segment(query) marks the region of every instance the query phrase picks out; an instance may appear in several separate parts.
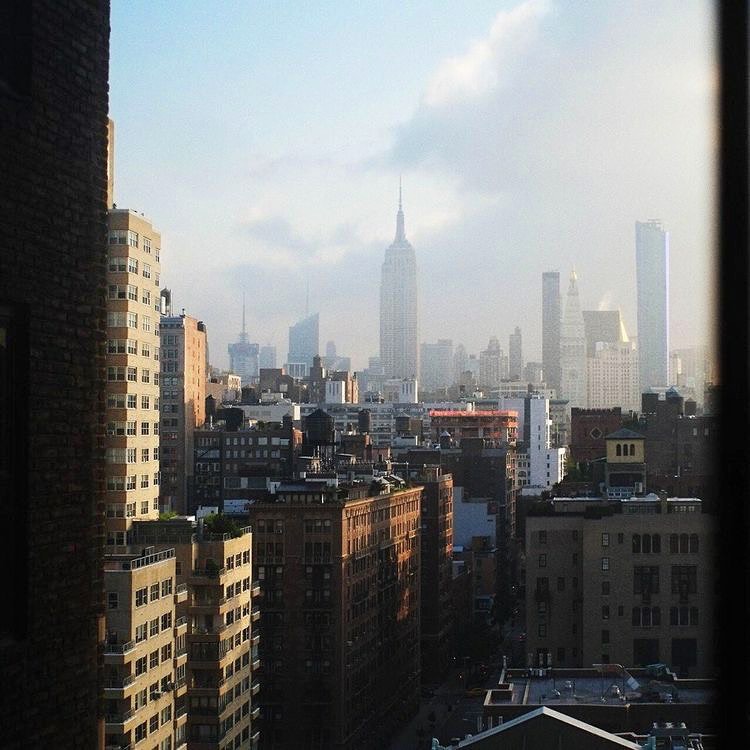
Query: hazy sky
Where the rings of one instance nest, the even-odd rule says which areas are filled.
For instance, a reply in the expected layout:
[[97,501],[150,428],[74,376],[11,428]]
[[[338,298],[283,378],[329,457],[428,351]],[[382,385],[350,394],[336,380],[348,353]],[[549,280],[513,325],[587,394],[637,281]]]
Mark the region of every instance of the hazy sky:
[[570,269],[576,267],[583,309],[621,308],[629,332],[636,335],[634,221],[659,217],[671,235],[671,335],[673,348],[707,341],[712,307],[716,128],[715,21],[710,3],[679,0],[473,2],[233,2],[112,0],[110,108],[116,127],[115,202],[145,213],[162,233],[162,282],[172,289],[175,308],[206,321],[212,364],[227,367],[226,347],[241,329],[241,297],[245,291],[250,340],[277,345],[280,362],[286,357],[288,326],[304,314],[306,284],[309,279],[311,311],[320,311],[321,350],[330,338],[359,370],[379,348],[379,280],[384,251],[394,236],[399,174],[403,176],[407,236],[416,249],[419,274],[421,342],[449,337],[477,353],[496,334],[505,350],[515,325],[522,327],[525,360],[541,358],[541,273],[560,269],[564,294]]

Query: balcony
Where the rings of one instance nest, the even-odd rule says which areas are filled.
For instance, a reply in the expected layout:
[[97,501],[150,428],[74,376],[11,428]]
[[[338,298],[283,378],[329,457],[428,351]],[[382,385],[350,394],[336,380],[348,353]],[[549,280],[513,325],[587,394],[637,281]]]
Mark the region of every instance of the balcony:
[[175,593],[175,602],[179,603],[185,601],[187,597],[188,593],[188,588],[186,583],[181,583],[176,586]]
[[135,641],[131,641],[122,644],[116,643],[112,643],[104,642],[104,656],[117,655],[122,655],[130,652],[135,649],[137,645]]
[[259,680],[254,680],[251,684],[251,695],[254,696],[258,694],[260,690],[261,684]]
[[182,628],[186,628],[188,620],[187,616],[182,616],[175,621],[174,626],[176,631]]
[[258,719],[260,715],[260,706],[255,705],[252,709],[251,713],[250,714],[251,719],[254,721]]
[[219,598],[203,599],[195,599],[189,603],[189,610],[191,614],[213,614],[228,602],[224,596]]
[[252,581],[251,588],[250,592],[252,597],[256,597],[260,596],[261,590],[260,581]]
[[255,622],[259,620],[261,616],[261,611],[260,607],[256,605],[252,607],[251,614],[251,622]]
[[136,709],[130,709],[124,712],[113,714],[105,714],[105,724],[109,727],[113,727],[121,732],[126,731],[124,727],[135,718],[137,711]]
[[255,632],[254,632],[250,640],[250,645],[252,646],[256,646],[259,644],[260,640],[260,634]]
[[131,685],[135,683],[136,679],[135,675],[131,674],[126,676],[110,678],[104,681],[104,691],[120,691],[124,690]]

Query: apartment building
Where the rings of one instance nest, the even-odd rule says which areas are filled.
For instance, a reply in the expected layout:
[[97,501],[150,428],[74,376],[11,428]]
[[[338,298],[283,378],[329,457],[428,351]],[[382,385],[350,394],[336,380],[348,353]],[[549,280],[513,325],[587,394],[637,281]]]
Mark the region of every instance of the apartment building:
[[159,508],[159,371],[160,250],[161,236],[143,215],[127,209],[109,209],[107,293],[106,424],[106,552],[127,551],[127,533],[134,519],[158,518]]
[[453,529],[453,480],[451,475],[443,473],[438,465],[425,468],[412,477],[416,482],[423,485],[421,520],[421,661],[422,681],[426,683],[438,682],[443,678],[448,667],[453,643],[452,569]]
[[205,404],[208,367],[207,358],[207,334],[204,322],[183,314],[178,316],[163,316],[160,323],[162,356],[161,409],[162,453],[161,457],[162,479],[160,502],[162,510],[173,511],[183,514],[195,512],[193,492],[193,464],[194,430],[203,425],[206,419]]
[[682,676],[711,676],[714,668],[714,639],[713,628],[716,530],[714,517],[703,512],[700,499],[649,495],[618,500],[600,500],[589,498],[558,498],[530,512],[526,520],[526,597],[528,658],[532,666],[587,667],[597,663],[616,663],[635,666],[664,662]]
[[260,611],[253,607],[253,598],[258,590],[252,579],[252,536],[249,528],[240,528],[219,515],[208,521],[179,518],[163,521],[136,523],[133,530],[134,542],[173,557],[175,584],[179,604],[175,614],[177,626],[173,649],[176,655],[174,680],[177,687],[175,710],[180,720],[175,727],[175,747],[186,741],[189,750],[225,750],[256,748],[259,740],[258,720],[259,710],[253,703],[260,687],[256,674],[259,668],[258,646],[260,638],[255,625],[260,617]]
[[179,615],[187,599],[187,589],[176,584],[175,552],[173,548],[157,552],[151,547],[141,553],[108,555],[105,561],[104,575],[107,621],[107,634],[104,649],[104,678],[105,750],[132,747],[144,742],[144,747],[172,750],[186,745],[186,699],[187,687],[185,678],[187,618]]
[[261,588],[263,686],[260,696],[263,721],[262,748],[305,748],[355,750],[379,749],[414,714],[419,704],[420,666],[420,524],[421,486],[409,489],[388,483],[339,486],[306,480],[282,483],[273,499],[249,506],[254,535],[253,555]]

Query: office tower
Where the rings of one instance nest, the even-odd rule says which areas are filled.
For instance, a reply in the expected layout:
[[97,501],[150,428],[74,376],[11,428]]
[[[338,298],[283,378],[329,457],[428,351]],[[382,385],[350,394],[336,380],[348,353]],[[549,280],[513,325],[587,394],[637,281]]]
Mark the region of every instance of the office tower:
[[520,380],[523,375],[522,337],[520,327],[515,327],[514,333],[509,336],[509,378],[512,380]]
[[453,379],[451,384],[459,384],[463,375],[468,370],[468,357],[465,346],[461,343],[456,346],[454,353],[453,372]]
[[329,340],[326,344],[326,358],[333,359],[337,358],[337,353],[336,346],[335,342]]
[[431,391],[442,388],[446,388],[452,384],[453,370],[453,344],[451,339],[440,339],[435,343],[422,343],[420,349],[420,368],[419,387],[424,391]]
[[276,347],[270,345],[260,346],[259,357],[259,369],[275,369],[277,360],[276,355]]
[[415,251],[405,236],[404,217],[400,190],[396,232],[394,242],[387,248],[382,268],[380,298],[380,356],[385,378],[417,378],[419,373],[417,269]]
[[242,329],[237,342],[229,345],[228,350],[230,361],[229,370],[241,376],[243,385],[249,385],[256,382],[259,372],[259,347],[257,343],[251,343],[246,332],[245,303],[243,295]]
[[319,314],[315,313],[289,327],[289,343],[287,363],[287,371],[296,377],[306,377],[313,364],[313,358],[319,355]]
[[478,381],[481,388],[491,391],[499,388],[501,380],[508,378],[508,359],[500,347],[497,337],[490,337],[487,349],[480,352]]
[[561,329],[560,362],[560,384],[562,397],[568,400],[571,407],[586,408],[587,390],[587,382],[586,339],[585,335],[584,320],[581,311],[578,290],[576,272],[572,271],[570,277],[569,286]]
[[109,37],[109,2],[93,0],[85,5],[67,2],[2,3],[0,29],[3,45],[0,67],[0,217],[4,240],[0,260],[0,492],[3,511],[4,538],[0,555],[5,584],[0,640],[0,744],[6,747],[79,749],[97,747],[104,737],[98,691],[103,592],[102,579],[103,493],[104,343],[106,285],[107,127]]
[[647,391],[651,386],[668,386],[669,344],[669,233],[663,230],[659,220],[650,220],[646,222],[636,222],[637,325],[641,392]]
[[194,512],[192,495],[194,430],[205,422],[205,407],[207,372],[207,336],[205,323],[184,314],[161,319],[161,347],[162,369],[161,394],[162,410],[161,433],[161,483],[160,504],[163,510],[185,514]]
[[548,386],[556,391],[557,397],[561,398],[560,392],[561,382],[560,357],[561,347],[561,314],[560,275],[558,271],[543,272],[542,281],[542,362],[544,373],[544,381]]
[[596,344],[601,342],[609,344],[627,342],[629,339],[619,310],[607,310],[587,311],[582,311],[586,341],[586,353],[588,357],[594,356],[596,349]]
[[106,405],[106,478],[107,552],[124,552],[127,544],[127,534],[134,518],[158,518],[159,509],[160,334],[160,234],[142,214],[126,209],[109,209],[108,259]]
[[596,342],[593,354],[587,358],[587,405],[589,409],[603,409],[619,406],[624,411],[639,411],[640,403],[639,371],[638,366],[638,352],[633,343],[627,340],[622,342]]
[[264,720],[262,734],[263,747],[371,750],[388,746],[388,739],[406,723],[419,707],[420,665],[420,514],[422,487],[405,489],[398,483],[386,482],[371,491],[369,485],[325,486],[312,481],[300,480],[279,484],[274,497],[251,504],[249,510],[253,531],[253,561],[261,587],[261,656],[264,667],[260,702]]

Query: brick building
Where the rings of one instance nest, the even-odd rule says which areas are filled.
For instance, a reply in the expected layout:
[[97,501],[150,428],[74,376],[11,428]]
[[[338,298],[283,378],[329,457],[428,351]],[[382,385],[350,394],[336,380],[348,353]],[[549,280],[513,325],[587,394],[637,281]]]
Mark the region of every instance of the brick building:
[[98,696],[98,645],[103,636],[103,507],[104,376],[109,28],[109,1],[41,0],[33,3],[4,3],[0,28],[0,165],[0,224],[3,239],[0,266],[0,492],[7,535],[1,551],[6,600],[0,634],[0,727],[5,748],[40,747],[95,748],[104,738]]
[[161,384],[161,456],[162,478],[160,504],[163,510],[181,513],[195,512],[193,464],[194,432],[197,427],[202,427],[206,418],[205,402],[208,364],[207,334],[204,322],[183,314],[179,316],[166,316],[161,318],[160,329],[162,367]]
[[620,406],[606,409],[586,409],[574,407],[571,411],[570,422],[570,461],[577,463],[589,462],[604,457],[606,453],[605,436],[621,428],[625,422]]
[[526,591],[527,649],[533,666],[548,666],[548,658],[553,667],[588,667],[596,663],[614,663],[638,666],[659,662],[668,663],[679,675],[710,676],[714,668],[714,629],[713,624],[716,533],[714,519],[702,511],[700,499],[650,496],[612,501],[577,498],[557,498],[526,516]]
[[263,687],[260,696],[263,721],[261,736],[262,748],[380,749],[418,708],[420,679],[420,508],[423,488],[403,489],[387,484],[371,492],[369,485],[333,486],[307,481],[282,484],[271,501],[252,504],[249,512],[254,531],[254,561],[261,587]]

